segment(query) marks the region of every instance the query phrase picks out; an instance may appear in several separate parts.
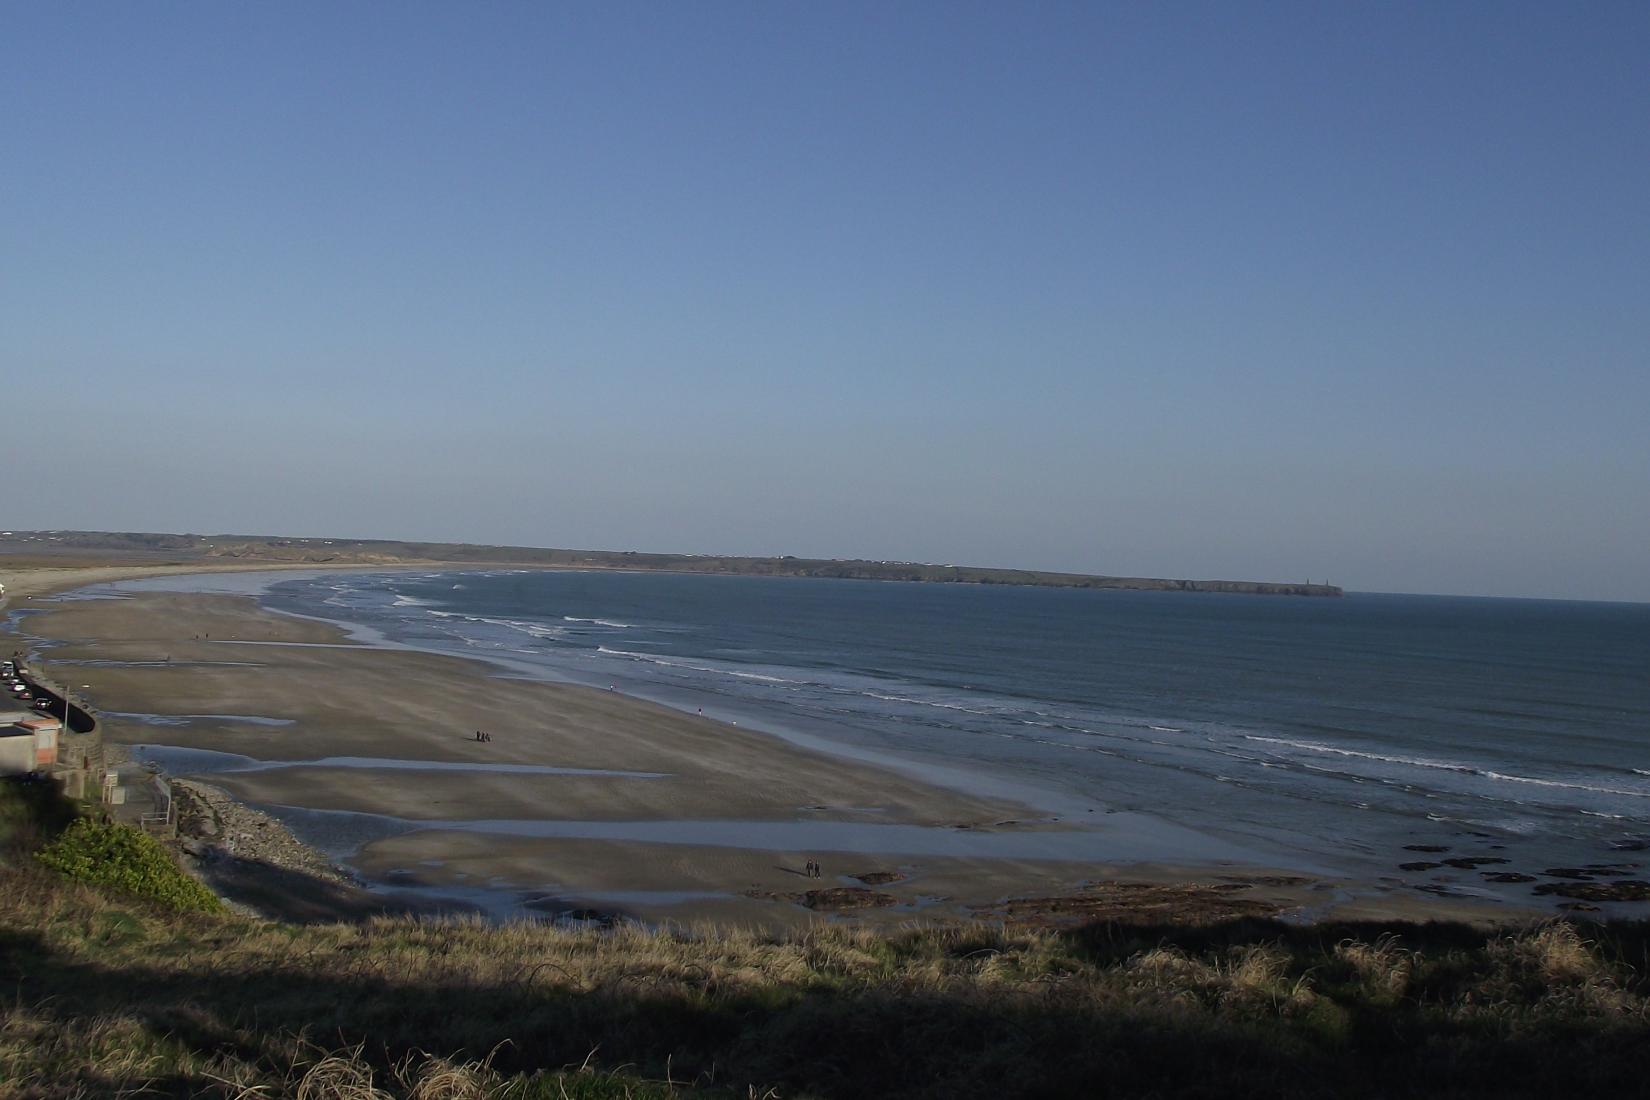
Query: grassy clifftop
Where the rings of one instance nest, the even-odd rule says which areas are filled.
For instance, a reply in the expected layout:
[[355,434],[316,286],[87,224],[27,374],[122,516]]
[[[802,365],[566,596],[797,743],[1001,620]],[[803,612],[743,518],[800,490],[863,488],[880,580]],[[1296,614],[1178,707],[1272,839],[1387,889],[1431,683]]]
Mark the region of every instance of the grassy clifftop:
[[670,932],[398,921],[302,927],[172,909],[61,877],[12,848],[0,884],[0,975],[9,996],[0,1032],[0,1094],[23,1097],[102,1096],[147,1089],[149,1095],[416,1097],[1307,1096],[1639,1094],[1650,1071],[1650,936],[1642,925],[1577,928],[1560,922],[1505,936],[1459,926],[1292,926],[1252,920],[1198,928],[1105,924],[1070,934],[976,926],[880,933],[840,925],[782,938],[711,929]]

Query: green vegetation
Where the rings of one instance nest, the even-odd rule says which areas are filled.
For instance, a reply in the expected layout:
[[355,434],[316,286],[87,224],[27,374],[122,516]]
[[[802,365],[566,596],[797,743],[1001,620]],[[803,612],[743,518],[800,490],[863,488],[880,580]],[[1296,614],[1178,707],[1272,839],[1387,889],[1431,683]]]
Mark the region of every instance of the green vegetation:
[[1072,932],[974,925],[881,932],[840,924],[782,937],[712,928],[662,931],[380,919],[360,925],[295,926],[179,909],[70,879],[26,858],[0,873],[0,981],[7,993],[0,1029],[0,1096],[23,1098],[114,1095],[339,1098],[776,1098],[1074,1096],[1302,1097],[1640,1095],[1650,1074],[1650,925],[1546,923],[1510,934],[1456,925],[1289,925],[1255,918],[1200,927],[1107,923]]
[[81,818],[38,852],[37,860],[71,878],[129,893],[174,909],[222,913],[224,904],[206,887],[180,870],[166,849],[154,839],[133,827]]

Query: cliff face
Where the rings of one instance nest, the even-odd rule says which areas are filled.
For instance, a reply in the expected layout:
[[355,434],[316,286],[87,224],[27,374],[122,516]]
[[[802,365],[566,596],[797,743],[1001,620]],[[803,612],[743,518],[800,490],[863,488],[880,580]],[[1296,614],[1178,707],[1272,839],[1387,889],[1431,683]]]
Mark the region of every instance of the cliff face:
[[371,540],[228,535],[207,536],[53,531],[14,533],[0,538],[0,554],[28,553],[84,556],[101,552],[143,556],[164,556],[167,560],[222,559],[326,564],[385,565],[416,563],[501,564],[948,583],[1003,584],[1074,588],[1309,596],[1341,596],[1342,588],[1326,584],[1127,577],[887,561],[693,555]]

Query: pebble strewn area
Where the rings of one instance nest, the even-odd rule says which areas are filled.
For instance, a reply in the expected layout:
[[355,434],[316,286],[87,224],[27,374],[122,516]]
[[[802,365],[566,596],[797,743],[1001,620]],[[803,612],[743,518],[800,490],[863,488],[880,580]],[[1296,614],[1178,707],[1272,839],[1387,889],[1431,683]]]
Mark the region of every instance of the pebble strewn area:
[[219,788],[198,781],[174,780],[172,784],[177,807],[179,835],[186,853],[206,861],[226,855],[237,859],[258,861],[339,883],[352,881],[321,854],[298,840],[280,821],[263,812],[237,802]]

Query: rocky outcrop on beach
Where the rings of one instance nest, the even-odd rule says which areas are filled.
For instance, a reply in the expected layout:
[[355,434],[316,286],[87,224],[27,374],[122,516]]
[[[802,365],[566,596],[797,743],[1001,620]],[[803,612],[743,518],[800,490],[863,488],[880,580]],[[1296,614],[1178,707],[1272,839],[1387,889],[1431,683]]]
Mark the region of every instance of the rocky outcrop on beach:
[[473,907],[370,889],[311,847],[301,842],[279,821],[230,797],[224,790],[198,781],[172,780],[179,823],[179,845],[186,857],[185,867],[210,888],[232,909],[243,914],[296,924],[356,922],[387,915],[433,915],[474,911]]
[[806,891],[800,898],[800,903],[810,909],[819,910],[838,910],[883,907],[896,904],[898,899],[890,895],[860,887],[832,887]]
[[1298,884],[1305,879],[1259,877],[1210,885],[1195,883],[1173,884],[1111,881],[1091,883],[1080,893],[1065,896],[1013,898],[993,906],[976,907],[977,914],[1023,925],[1069,927],[1105,922],[1191,926],[1249,917],[1276,915],[1283,907],[1272,901],[1233,895],[1274,881]]
[[868,886],[884,885],[904,881],[907,876],[903,873],[896,871],[875,871],[850,876]]
[[755,889],[744,891],[744,896],[767,900],[785,901],[818,911],[836,911],[886,907],[898,904],[900,900],[891,895],[860,887],[825,887],[801,892],[786,892],[759,890]]
[[204,862],[227,857],[262,863],[337,883],[349,883],[349,878],[321,854],[296,838],[284,824],[269,815],[238,802],[222,789],[195,780],[172,780],[181,848],[189,855]]
[[1552,895],[1592,902],[1603,901],[1650,901],[1650,882],[1639,880],[1620,879],[1609,882],[1570,882],[1544,883],[1533,888],[1537,895]]

